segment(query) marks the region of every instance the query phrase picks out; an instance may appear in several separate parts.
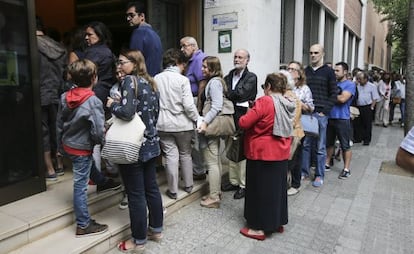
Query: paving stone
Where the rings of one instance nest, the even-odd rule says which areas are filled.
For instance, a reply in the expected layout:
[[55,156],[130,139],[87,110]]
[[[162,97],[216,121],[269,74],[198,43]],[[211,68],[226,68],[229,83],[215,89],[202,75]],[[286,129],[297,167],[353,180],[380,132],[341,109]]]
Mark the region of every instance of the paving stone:
[[[370,146],[354,145],[351,165],[352,175],[347,181],[336,178],[343,166],[342,162],[336,162],[331,171],[326,173],[324,186],[317,188],[312,187],[310,182],[303,182],[299,194],[288,197],[289,221],[283,234],[273,234],[264,241],[257,241],[243,236],[238,232],[246,224],[243,214],[244,200],[233,200],[231,191],[223,193],[223,201],[220,209],[211,209],[201,208],[198,201],[187,205],[165,219],[165,239],[160,243],[149,242],[146,253],[180,253],[222,254],[233,253],[242,254],[271,253],[342,254],[413,253],[414,245],[412,238],[414,234],[414,179],[410,177],[386,174],[379,171],[383,161],[394,160],[397,148],[403,137],[401,128],[394,127],[384,128],[374,126],[373,131],[373,139]],[[118,253],[115,249],[110,254]]]

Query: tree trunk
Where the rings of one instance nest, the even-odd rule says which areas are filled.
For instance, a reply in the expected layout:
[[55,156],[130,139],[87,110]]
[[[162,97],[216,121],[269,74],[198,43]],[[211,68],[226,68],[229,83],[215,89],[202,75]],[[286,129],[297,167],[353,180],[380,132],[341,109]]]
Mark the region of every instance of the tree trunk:
[[414,70],[414,0],[411,0],[409,8],[408,27],[408,45],[407,58],[406,79],[407,83],[406,84],[406,102],[405,119],[404,135],[414,126]]

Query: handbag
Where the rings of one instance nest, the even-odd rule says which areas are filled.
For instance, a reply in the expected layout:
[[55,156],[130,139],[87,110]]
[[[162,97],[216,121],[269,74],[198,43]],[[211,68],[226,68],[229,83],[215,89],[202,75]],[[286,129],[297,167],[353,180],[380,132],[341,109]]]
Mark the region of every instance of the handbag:
[[392,99],[392,103],[395,104],[400,104],[401,102],[401,97],[393,97]]
[[[233,117],[233,115],[235,112],[233,102],[226,98],[223,91],[223,104],[222,109],[213,120],[209,125],[208,123],[206,130],[203,134],[207,137],[229,136],[234,134],[236,129]],[[204,103],[202,111],[203,117],[210,111],[211,107],[211,100],[209,97]],[[225,84],[223,80],[217,77],[212,79],[219,79],[223,84],[223,89],[225,88]],[[205,88],[207,89],[210,87],[208,86]]]
[[226,157],[230,160],[234,162],[239,162],[246,159],[246,158],[244,154],[244,136],[242,132],[238,130],[235,134],[229,137],[229,141],[228,148],[226,153]]
[[305,135],[316,137],[319,137],[319,126],[318,119],[312,115],[302,114],[301,117],[301,121],[303,129],[305,133]]
[[[112,123],[109,129],[106,133],[104,146],[101,152],[101,157],[117,164],[131,164],[137,162],[139,159],[139,153],[141,146],[144,141],[144,132],[146,127],[141,118],[136,112],[133,118],[129,122],[113,116],[112,119]],[[133,75],[132,80],[136,88],[135,91],[135,97],[137,97],[138,86],[136,77]]]
[[144,140],[144,132],[146,128],[145,124],[143,122],[136,112],[132,120],[128,121],[123,120],[118,118],[114,116],[113,122],[106,134],[105,143],[101,152],[101,157],[110,161],[117,164],[131,164],[137,162],[139,158],[139,151]]
[[292,160],[295,153],[297,149],[301,143],[301,138],[297,136],[293,136],[292,139],[291,147],[290,152],[289,160]]

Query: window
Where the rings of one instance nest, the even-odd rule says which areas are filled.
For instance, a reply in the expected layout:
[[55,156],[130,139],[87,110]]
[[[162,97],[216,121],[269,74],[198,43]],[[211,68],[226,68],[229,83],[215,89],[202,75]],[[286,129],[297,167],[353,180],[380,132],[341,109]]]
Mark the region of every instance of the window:
[[294,37],[295,15],[295,1],[289,0],[282,0],[282,4],[281,27],[281,33],[280,58],[280,63],[287,63],[293,60],[294,48]]
[[311,0],[305,0],[304,13],[304,22],[303,26],[304,30],[303,39],[303,63],[305,66],[309,64],[309,50],[310,46],[318,42],[319,17],[320,5]]
[[325,29],[324,44],[325,54],[324,61],[327,62],[331,62],[333,61],[334,41],[334,27],[335,21],[334,17],[327,12],[325,12]]

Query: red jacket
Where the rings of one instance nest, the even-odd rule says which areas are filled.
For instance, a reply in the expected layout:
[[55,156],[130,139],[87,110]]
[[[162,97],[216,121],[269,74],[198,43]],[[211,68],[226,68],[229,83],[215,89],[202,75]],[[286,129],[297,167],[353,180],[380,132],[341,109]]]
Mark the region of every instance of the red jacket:
[[275,114],[275,110],[273,100],[270,96],[264,96],[256,100],[255,105],[244,115],[239,120],[239,124],[240,128],[245,130],[244,148],[246,158],[252,160],[275,161],[288,160],[290,153],[291,138],[286,138],[278,137],[273,135],[273,129]]

